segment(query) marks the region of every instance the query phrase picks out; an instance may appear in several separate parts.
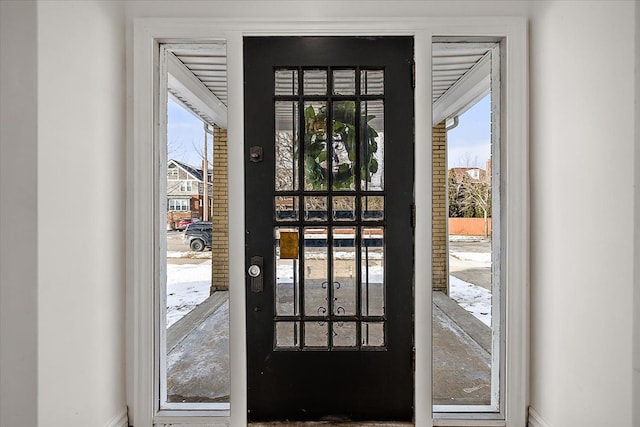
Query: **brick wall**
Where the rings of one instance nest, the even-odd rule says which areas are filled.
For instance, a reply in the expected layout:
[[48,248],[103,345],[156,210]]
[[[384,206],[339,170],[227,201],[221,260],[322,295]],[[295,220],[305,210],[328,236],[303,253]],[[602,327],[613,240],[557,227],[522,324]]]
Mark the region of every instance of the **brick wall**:
[[216,126],[214,129],[213,148],[213,209],[211,221],[212,221],[212,280],[211,291],[222,290],[227,290],[229,286],[229,277],[228,273],[229,267],[228,236],[228,174],[227,141],[227,130]]
[[447,181],[446,148],[446,129],[445,120],[433,128],[432,139],[433,160],[432,169],[433,178],[432,188],[433,196],[432,216],[433,220],[432,227],[432,282],[433,290],[438,290],[448,293],[447,242],[447,221],[448,217],[447,206],[447,195],[446,191]]

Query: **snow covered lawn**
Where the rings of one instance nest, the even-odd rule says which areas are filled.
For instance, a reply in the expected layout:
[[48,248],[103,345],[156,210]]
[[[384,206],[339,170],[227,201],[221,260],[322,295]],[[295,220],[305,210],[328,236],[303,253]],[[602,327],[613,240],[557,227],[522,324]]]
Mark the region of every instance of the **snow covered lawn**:
[[464,262],[470,262],[474,263],[474,266],[480,266],[488,268],[492,267],[491,266],[491,253],[467,252],[459,252],[454,250],[450,250],[450,255]]
[[208,260],[198,264],[167,264],[167,303],[166,326],[168,328],[206,299],[209,295],[211,280],[211,261]]
[[[198,264],[167,264],[167,328],[184,316],[209,296],[211,275],[211,260],[206,260]],[[491,293],[486,289],[450,276],[450,297],[460,304],[463,308],[487,325],[491,327]],[[292,281],[291,267],[279,266],[278,271],[278,281],[283,283]],[[369,271],[369,281],[376,283],[382,282],[382,266],[372,266]],[[489,254],[467,253],[457,253],[456,256],[478,258],[482,255],[491,255]]]
[[[450,274],[450,297],[456,301],[462,307],[488,326],[491,326],[491,292],[481,286],[461,280]],[[450,265],[455,266],[459,269],[491,269],[491,252],[463,252],[450,247]],[[463,241],[467,240],[471,241],[475,239],[467,236],[449,236],[451,241]]]
[[450,297],[458,303],[463,308],[469,312],[488,326],[491,327],[491,293],[487,290],[481,287],[461,280],[451,275],[450,276]]

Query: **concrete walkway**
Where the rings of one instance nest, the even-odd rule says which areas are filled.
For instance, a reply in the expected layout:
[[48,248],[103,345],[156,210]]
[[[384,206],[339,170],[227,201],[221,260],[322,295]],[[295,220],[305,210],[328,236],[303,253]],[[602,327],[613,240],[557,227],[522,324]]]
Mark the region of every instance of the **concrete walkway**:
[[462,308],[453,300],[441,292],[433,292],[433,405],[490,405],[491,364],[491,330],[486,325]]
[[218,291],[204,301],[188,314],[171,326],[167,332],[167,394],[169,402],[229,402],[230,387],[229,366],[229,315],[228,292]]
[[[167,332],[167,389],[170,402],[229,402],[229,315],[228,292],[220,291],[211,296],[183,318],[171,326]],[[490,329],[441,292],[433,292],[433,351],[434,405],[486,405],[490,403],[490,367],[491,333]]]

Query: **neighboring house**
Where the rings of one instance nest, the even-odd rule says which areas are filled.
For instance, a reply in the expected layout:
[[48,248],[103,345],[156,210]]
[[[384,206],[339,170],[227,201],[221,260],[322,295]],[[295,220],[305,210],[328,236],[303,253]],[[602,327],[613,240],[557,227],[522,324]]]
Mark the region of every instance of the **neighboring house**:
[[449,169],[450,172],[453,171],[455,175],[456,182],[460,183],[463,179],[465,172],[471,180],[475,181],[479,181],[483,180],[486,176],[486,171],[482,169],[478,168],[463,168],[458,167]]
[[[176,224],[180,219],[189,218],[203,219],[203,198],[204,190],[202,169],[187,164],[174,159],[169,159],[167,167],[167,224],[169,228],[174,229]],[[212,172],[209,170],[207,179],[208,183],[208,196],[207,203],[211,210],[212,202]]]
[[491,173],[491,161],[490,158],[487,162],[486,169],[483,169],[475,167],[458,167],[450,168],[449,172],[453,171],[455,175],[455,179],[456,183],[461,183],[463,179],[464,174],[466,173],[472,181],[481,182],[489,182]]

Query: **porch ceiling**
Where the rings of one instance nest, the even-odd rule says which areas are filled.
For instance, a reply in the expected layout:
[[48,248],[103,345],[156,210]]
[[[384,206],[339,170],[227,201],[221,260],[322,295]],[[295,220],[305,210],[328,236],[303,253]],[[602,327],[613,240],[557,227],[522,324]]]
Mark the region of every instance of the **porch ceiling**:
[[173,53],[203,84],[208,89],[226,106],[227,104],[227,67],[226,46],[222,44],[218,46],[208,45],[199,49],[193,45],[173,48]]
[[[492,43],[471,43],[439,42],[432,45],[432,101],[434,105],[434,123],[461,114],[489,92],[490,83],[491,55]],[[171,52],[177,59],[215,98],[214,102],[219,104],[217,109],[224,111],[224,123],[226,127],[227,85],[227,70],[226,43],[171,45]],[[202,100],[197,101],[193,99],[195,95],[176,85],[169,84],[169,92],[207,122],[219,124],[221,120],[212,118],[212,113],[204,111]]]
[[491,82],[492,52],[497,43],[459,42],[433,43],[432,52],[432,86],[433,120],[434,125],[442,121],[462,114],[490,92]]
[[468,74],[475,67],[487,56],[491,49],[490,45],[484,44],[458,43],[434,43],[432,50],[432,100],[434,103],[439,99],[457,83],[463,76]]

